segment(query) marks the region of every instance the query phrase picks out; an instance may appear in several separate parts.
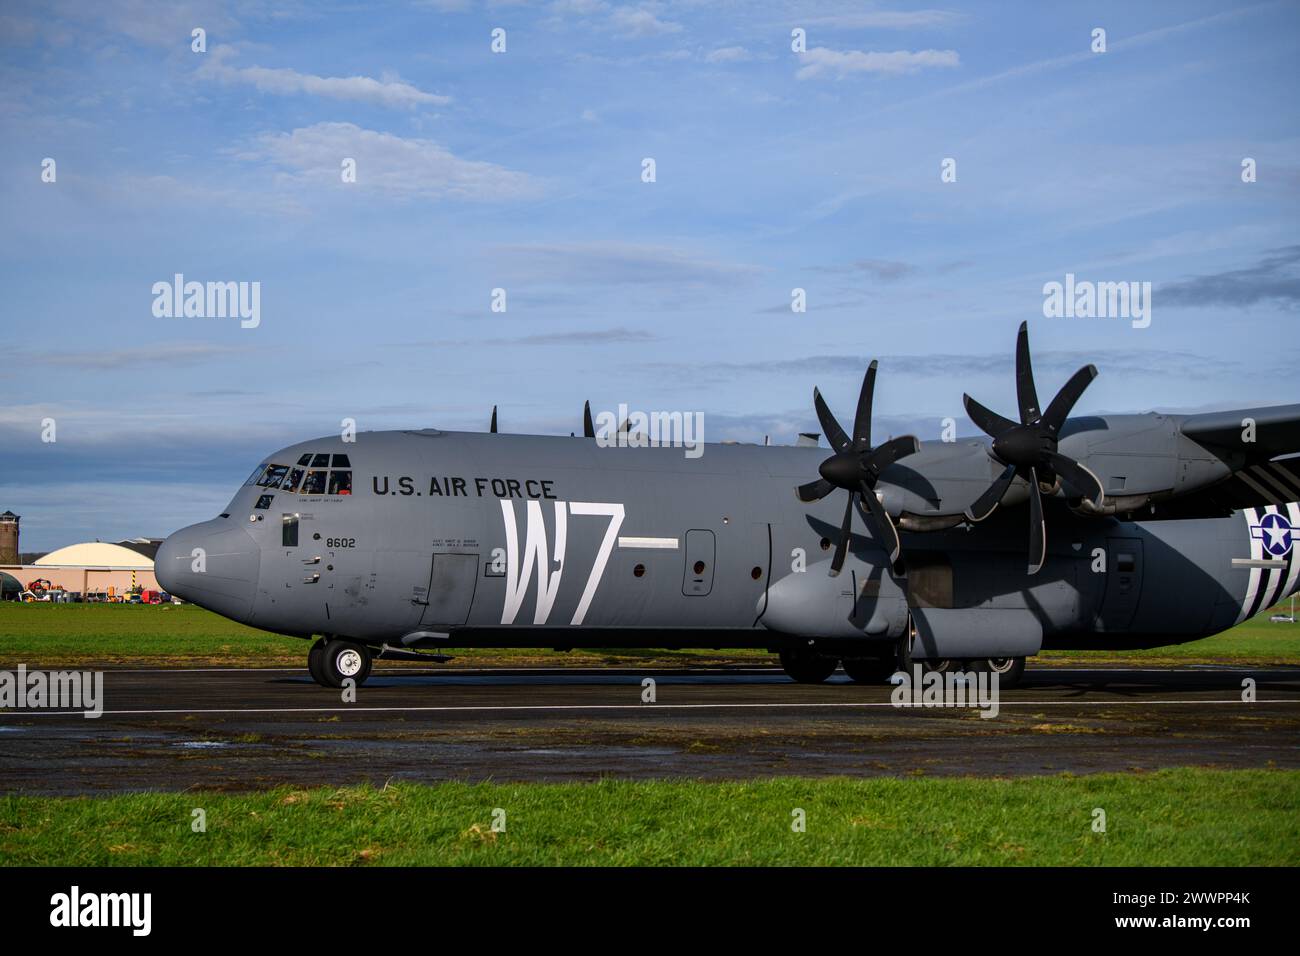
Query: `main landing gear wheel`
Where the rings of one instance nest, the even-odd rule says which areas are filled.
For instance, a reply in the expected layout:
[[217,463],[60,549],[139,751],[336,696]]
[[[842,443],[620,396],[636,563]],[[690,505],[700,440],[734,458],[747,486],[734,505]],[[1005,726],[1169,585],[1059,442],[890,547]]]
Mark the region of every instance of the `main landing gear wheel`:
[[315,682],[323,686],[329,686],[326,682],[323,667],[324,650],[327,642],[323,639],[319,639],[311,645],[308,657],[308,666],[309,674]]
[[1023,656],[1013,658],[999,658],[983,660],[978,662],[980,667],[998,675],[1000,688],[1014,688],[1021,682],[1025,670],[1026,660]]
[[[341,688],[345,679],[351,678],[357,687],[362,685],[370,674],[372,660],[369,649],[359,643],[344,639],[332,639],[324,644],[320,657],[318,682],[327,687]],[[311,665],[311,654],[309,654],[309,668]]]
[[802,650],[787,650],[779,652],[780,661],[787,675],[797,682],[813,684],[824,682],[834,671],[838,664],[836,658]]
[[863,684],[885,684],[897,669],[893,657],[887,658],[866,658],[846,659],[842,660],[841,664],[845,672],[853,682]]

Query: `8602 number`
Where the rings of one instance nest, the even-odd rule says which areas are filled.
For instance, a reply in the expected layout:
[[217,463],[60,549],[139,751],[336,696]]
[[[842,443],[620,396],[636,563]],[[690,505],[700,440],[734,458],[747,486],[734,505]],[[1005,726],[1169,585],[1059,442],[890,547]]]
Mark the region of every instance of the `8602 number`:
[[355,538],[326,538],[326,546],[330,548],[351,548],[355,547]]

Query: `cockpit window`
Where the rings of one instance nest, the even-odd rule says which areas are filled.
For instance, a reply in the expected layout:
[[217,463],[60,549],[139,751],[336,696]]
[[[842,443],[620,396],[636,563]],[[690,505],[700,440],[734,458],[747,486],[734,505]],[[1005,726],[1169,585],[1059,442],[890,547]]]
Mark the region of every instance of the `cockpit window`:
[[327,472],[322,470],[313,470],[308,472],[302,486],[300,493],[306,495],[317,495],[325,493]]
[[329,495],[350,495],[352,486],[351,479],[351,471],[345,471],[335,470],[330,472],[329,489]]
[[345,454],[336,454],[332,455],[333,463],[332,467],[337,469],[339,468],[348,469],[351,467],[350,463],[349,456]]
[[266,464],[259,464],[243,485],[248,486],[254,484],[262,474],[264,470],[268,467]]
[[257,483],[260,486],[274,489],[279,487],[281,482],[288,470],[288,466],[272,464],[267,470],[265,474]]
[[294,468],[290,470],[288,477],[285,478],[281,486],[281,490],[288,492],[292,492],[296,491],[304,473],[303,468]]
[[329,468],[329,454],[315,454],[312,464],[312,468]]

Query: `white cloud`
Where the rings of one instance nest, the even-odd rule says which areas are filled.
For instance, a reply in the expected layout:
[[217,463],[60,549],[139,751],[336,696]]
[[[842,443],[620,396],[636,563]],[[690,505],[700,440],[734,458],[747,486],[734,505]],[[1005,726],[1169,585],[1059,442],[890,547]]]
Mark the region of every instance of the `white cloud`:
[[960,21],[963,15],[951,11],[932,9],[911,11],[897,11],[879,10],[828,16],[806,20],[808,24],[832,26],[843,29],[913,29],[945,26]]
[[487,162],[460,159],[432,140],[407,139],[388,133],[364,129],[350,123],[327,122],[285,133],[263,135],[240,158],[265,161],[282,168],[291,179],[340,185],[341,162],[345,157],[357,160],[357,183],[343,188],[374,189],[401,198],[428,199],[456,199],[498,201],[528,198],[540,194],[542,185],[531,176]]
[[378,80],[368,76],[326,77],[302,73],[288,68],[244,67],[230,66],[227,61],[236,54],[230,46],[220,46],[213,50],[205,64],[198,71],[200,75],[217,79],[224,83],[250,85],[261,91],[280,95],[307,94],[342,100],[366,102],[386,107],[412,109],[422,106],[439,106],[451,102],[451,97],[427,92],[397,80]]
[[590,15],[602,12],[608,8],[608,4],[601,0],[553,0],[549,7],[552,13],[558,15],[570,14],[577,15]]
[[896,51],[890,52],[836,51],[824,48],[812,48],[800,56],[801,67],[796,73],[796,78],[801,80],[830,75],[840,78],[857,73],[871,73],[896,75],[914,73],[923,69],[939,67],[951,68],[961,65],[957,51],[946,50]]
[[650,37],[680,32],[682,28],[680,24],[669,21],[660,20],[653,12],[643,7],[638,8],[618,7],[610,14],[609,25],[616,32],[625,37]]
[[753,57],[748,50],[741,46],[732,46],[713,50],[704,57],[705,61],[710,63],[739,62],[748,60]]

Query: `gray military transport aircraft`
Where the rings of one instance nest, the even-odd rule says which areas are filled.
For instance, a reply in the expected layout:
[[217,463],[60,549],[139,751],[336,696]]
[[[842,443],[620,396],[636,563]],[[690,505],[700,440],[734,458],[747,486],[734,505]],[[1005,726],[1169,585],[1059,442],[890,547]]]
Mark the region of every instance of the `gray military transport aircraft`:
[[815,410],[833,453],[807,448],[712,443],[696,458],[675,447],[604,447],[593,440],[589,414],[584,438],[409,430],[317,439],[282,449],[260,464],[220,516],[173,533],[156,553],[157,579],[168,591],[237,621],[314,641],[307,657],[312,678],[326,687],[367,679],[373,657],[444,660],[443,649],[473,647],[761,648],[777,654],[796,682],[823,682],[840,663],[854,682],[884,681],[899,666],[986,668],[1001,674],[1004,687],[1020,679],[1026,658],[1045,648],[1115,649],[1179,644],[1230,628],[1295,591],[1300,570],[1300,457],[1300,404],[1178,417],[1161,414],[1067,417],[1097,369],[1081,368],[1043,409],[1035,390],[1026,326],[1021,324],[1016,353],[1018,416],[1006,419],[966,395],[967,414],[992,440],[920,442],[910,435],[871,445],[874,361],[865,376],[851,432],[846,432],[814,389]]

